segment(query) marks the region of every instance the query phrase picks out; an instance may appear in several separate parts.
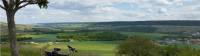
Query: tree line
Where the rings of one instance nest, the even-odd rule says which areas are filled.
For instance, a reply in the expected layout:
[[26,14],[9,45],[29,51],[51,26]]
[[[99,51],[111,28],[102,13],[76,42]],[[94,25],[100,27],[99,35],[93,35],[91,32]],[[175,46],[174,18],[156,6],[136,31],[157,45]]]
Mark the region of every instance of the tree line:
[[57,35],[57,38],[60,39],[68,40],[72,39],[77,40],[82,40],[97,41],[110,41],[119,40],[123,40],[127,38],[127,35],[122,34],[117,32],[108,32],[104,31],[102,32],[88,32],[80,33],[68,34],[62,33]]

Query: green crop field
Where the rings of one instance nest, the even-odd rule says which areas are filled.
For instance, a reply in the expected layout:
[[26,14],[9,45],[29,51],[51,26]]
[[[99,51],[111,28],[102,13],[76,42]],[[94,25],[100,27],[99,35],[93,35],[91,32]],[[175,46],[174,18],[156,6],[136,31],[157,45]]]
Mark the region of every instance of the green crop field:
[[[79,56],[115,56],[116,51],[117,47],[121,41],[122,40],[112,41],[80,41],[76,40],[69,42],[57,42],[55,41],[59,39],[56,36],[59,34],[25,34],[23,35],[19,35],[19,37],[32,37],[32,39],[30,40],[21,41],[19,42],[20,56],[43,56],[42,53],[45,52],[41,50],[46,46],[49,45],[45,50],[48,51],[52,51],[53,48],[60,48],[62,49],[60,53],[65,54],[69,53],[68,52],[67,44],[68,45],[69,45],[77,49],[78,51],[79,52],[74,55]],[[160,38],[164,36],[168,36],[168,34],[155,33],[151,33],[135,32],[119,32],[128,36],[138,36],[147,38],[155,40]],[[8,43],[2,43],[0,47],[1,47],[1,55],[4,56],[10,56],[10,52],[8,51],[10,51]],[[199,45],[195,45],[192,47],[199,48]]]
[[[44,42],[55,41],[57,40],[56,36],[58,35],[56,34],[40,34],[36,35],[30,34],[27,34],[19,36],[22,37],[31,37],[34,39],[32,41],[40,42]],[[154,33],[150,33],[136,32],[121,32],[119,33],[125,34],[129,36],[139,36],[148,38],[153,39],[158,39],[162,37],[163,36],[167,36],[168,34]]]
[[[63,42],[53,42],[52,45],[49,46],[47,50],[50,51],[54,48],[60,48],[62,49],[61,53],[66,54],[68,50],[67,49],[67,45],[70,45],[78,50],[78,51],[77,55],[92,56],[114,56],[116,47],[118,42],[106,41],[88,41],[78,42],[74,41],[76,42],[69,42],[71,43],[65,42],[67,43]],[[26,55],[30,56],[31,54],[35,56],[41,56],[42,51],[40,49],[44,46],[49,43],[52,43],[50,42],[45,42],[40,43],[32,43],[20,44],[20,53],[21,55],[19,56],[28,56]],[[2,56],[10,56],[9,54],[9,52],[10,54],[9,49],[7,44],[2,44],[1,47],[1,52]]]
[[27,34],[19,36],[22,37],[32,37],[34,39],[30,41],[32,41],[39,42],[43,42],[54,41],[58,38],[56,38],[56,34],[40,34],[36,35],[32,34]]

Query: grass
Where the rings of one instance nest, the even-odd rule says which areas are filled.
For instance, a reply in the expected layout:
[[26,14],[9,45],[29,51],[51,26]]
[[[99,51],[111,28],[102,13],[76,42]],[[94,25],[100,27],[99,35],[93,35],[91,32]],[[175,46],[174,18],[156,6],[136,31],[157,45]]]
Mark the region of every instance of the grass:
[[27,34],[19,36],[22,37],[32,37],[34,39],[30,41],[41,42],[48,42],[51,41],[49,42],[54,41],[58,38],[56,38],[56,34],[40,34],[36,35],[31,34]]
[[[58,40],[57,37],[56,39],[57,34],[40,34],[36,35],[30,34],[27,34],[19,36],[22,37],[31,37],[34,39],[30,41],[41,42],[52,42]],[[136,32],[122,32],[120,33],[125,34],[129,36],[137,36],[146,37],[152,39],[158,39],[162,37],[163,36],[167,36],[168,34],[154,33],[150,33]]]
[[70,45],[74,47],[78,50],[86,52],[90,52],[103,56],[114,56],[114,52],[115,46],[118,44],[111,44],[111,42],[97,41],[85,41],[83,42],[79,42],[65,43],[59,43],[55,44],[50,47],[51,48],[57,47],[62,48],[66,50],[67,49],[67,45]]
[[[78,42],[66,43],[62,42],[54,43],[53,44],[49,46],[47,50],[50,51],[54,48],[57,47],[55,48],[60,48],[62,49],[61,53],[66,54],[68,50],[67,47],[67,45],[70,45],[75,48],[79,51],[77,54],[77,56],[81,56],[79,55],[84,56],[114,56],[114,52],[115,48],[117,45],[118,44],[113,44],[113,42],[105,41],[85,41],[83,42]],[[41,48],[47,44],[47,42],[43,43],[45,42],[42,42],[38,44],[20,44],[20,56],[32,56],[30,55],[37,56],[41,56]],[[1,46],[1,50],[2,56],[10,56],[10,54],[9,50],[10,50],[7,44],[2,44]]]
[[[21,56],[41,56],[40,48],[33,46],[35,45],[30,45],[24,44],[26,45],[20,45],[19,50],[20,48],[20,53],[19,51],[20,55]],[[1,56],[12,56],[10,54],[10,50],[9,45],[5,44],[2,44],[1,47]]]
[[[70,45],[78,50],[78,54],[77,52],[76,56],[115,56],[115,53],[116,47],[120,41],[119,42],[117,41],[84,41],[78,42],[80,41],[76,41],[72,42],[55,42],[51,45],[49,46],[47,50],[50,51],[54,48],[60,48],[62,49],[61,53],[66,54],[68,50],[67,47],[67,45]],[[35,35],[25,34],[27,35],[22,35],[22,37],[31,37],[34,39],[30,41],[38,42],[38,44],[22,42],[19,46],[20,46],[20,56],[41,56],[42,50],[41,52],[41,48],[49,43],[50,43],[56,40],[57,38],[56,39],[56,34],[47,34]],[[145,37],[147,37],[151,39],[157,39],[163,36],[166,36],[167,34],[151,33],[132,32],[121,32],[124,34],[135,36],[134,35]],[[10,50],[8,44],[1,44],[1,56],[10,56]],[[198,44],[193,47],[199,48]]]
[[[52,43],[54,44],[48,47],[48,51],[50,51],[54,48],[56,48],[54,47],[60,48],[62,49],[61,53],[66,54],[68,50],[67,49],[67,45],[71,45],[71,46],[76,48],[79,52],[78,51],[77,56],[115,56],[115,52],[116,46],[117,46],[119,42],[113,41],[85,41],[79,42],[75,41],[73,42],[69,42],[71,43],[65,42]],[[39,42],[41,43],[37,44],[29,43],[24,44],[20,44],[20,56],[41,56],[41,48],[47,44],[49,42],[54,42],[56,39],[57,41],[56,34],[41,34],[37,35],[25,34],[26,35],[21,35],[21,37],[31,37],[34,39],[30,41]],[[152,39],[156,39],[162,37],[162,36],[166,36],[167,34],[151,33],[147,33],[131,32],[123,32],[121,33],[126,34],[132,36],[136,35],[138,36],[147,37]],[[10,54],[9,49],[10,51],[8,44],[3,44],[0,46],[1,48],[1,55],[4,56],[10,56]]]

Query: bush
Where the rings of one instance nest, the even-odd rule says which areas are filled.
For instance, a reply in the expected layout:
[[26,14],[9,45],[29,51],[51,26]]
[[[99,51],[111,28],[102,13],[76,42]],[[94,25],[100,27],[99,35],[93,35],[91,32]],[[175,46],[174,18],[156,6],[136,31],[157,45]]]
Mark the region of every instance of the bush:
[[[20,37],[16,39],[18,40],[16,41],[21,41],[30,40],[34,39],[31,37]],[[1,37],[1,41],[4,42],[10,41],[9,40],[9,38],[7,37]]]
[[8,42],[8,35],[2,35],[1,37],[0,35],[1,42]]
[[18,41],[23,41],[28,40],[32,40],[32,37],[20,37],[22,38],[17,38]]
[[119,40],[123,40],[127,38],[127,35],[122,34],[117,32],[108,32],[104,31],[106,32],[86,32],[82,33],[70,34],[58,34],[58,36],[55,36],[59,39],[72,39],[82,41],[83,40],[98,41],[112,41]]
[[170,45],[166,46],[162,46],[160,50],[160,54],[163,56],[200,56],[200,50],[198,49],[193,48],[190,46],[181,46],[173,45]]
[[56,40],[56,42],[70,42],[70,40],[66,39],[68,40],[62,39],[58,39],[60,40]]
[[154,42],[150,40],[143,38],[131,38],[126,41],[120,44],[118,48],[117,56],[154,56],[158,55],[158,51],[156,50],[158,46],[154,44]]
[[129,39],[126,41],[122,43],[118,46],[116,56],[200,56],[200,49],[196,49],[190,46],[186,46],[188,45],[184,46],[180,45],[181,46],[176,45],[172,45],[162,46],[157,45],[152,41],[147,39],[141,38],[133,38]]

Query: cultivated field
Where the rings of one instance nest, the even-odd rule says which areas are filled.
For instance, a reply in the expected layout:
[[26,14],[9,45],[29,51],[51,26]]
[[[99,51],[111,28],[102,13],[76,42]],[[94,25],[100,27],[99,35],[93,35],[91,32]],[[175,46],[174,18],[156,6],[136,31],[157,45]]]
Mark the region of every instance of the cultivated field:
[[[20,56],[41,56],[42,54],[40,53],[44,52],[40,50],[45,47],[47,44],[51,44],[47,47],[47,49],[45,50],[50,51],[54,48],[60,48],[62,49],[61,53],[63,54],[67,54],[67,45],[70,45],[78,50],[78,54],[77,52],[76,55],[87,56],[114,56],[115,52],[115,48],[117,45],[116,43],[118,42],[102,41],[86,41],[82,42],[73,42],[69,43],[65,42],[49,42],[43,43],[45,42],[41,43],[42,42],[38,43],[37,42],[31,43],[20,43]],[[8,44],[2,44],[1,47],[1,55],[4,56],[10,56],[10,54],[9,49],[10,51]]]

